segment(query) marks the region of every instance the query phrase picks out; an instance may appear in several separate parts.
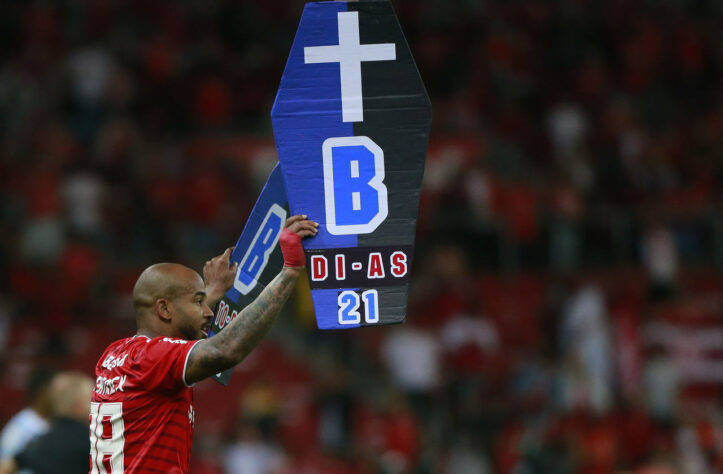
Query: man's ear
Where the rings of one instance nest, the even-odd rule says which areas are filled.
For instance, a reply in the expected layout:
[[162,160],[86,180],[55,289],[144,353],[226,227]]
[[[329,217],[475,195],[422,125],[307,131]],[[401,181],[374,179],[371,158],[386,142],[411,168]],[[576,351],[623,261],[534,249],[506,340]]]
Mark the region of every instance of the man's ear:
[[164,298],[160,298],[156,300],[155,306],[156,313],[162,320],[167,322],[171,320],[172,316],[170,306],[172,303],[168,300]]

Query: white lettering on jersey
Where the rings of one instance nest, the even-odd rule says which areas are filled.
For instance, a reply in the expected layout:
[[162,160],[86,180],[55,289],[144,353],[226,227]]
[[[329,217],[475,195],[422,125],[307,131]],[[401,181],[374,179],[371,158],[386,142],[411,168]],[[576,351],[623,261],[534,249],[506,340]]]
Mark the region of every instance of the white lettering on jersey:
[[108,378],[101,376],[97,377],[96,381],[96,385],[95,392],[101,395],[111,395],[118,391],[124,392],[123,388],[128,376],[122,375],[124,376],[117,376],[112,378]]
[[163,342],[167,342],[177,344],[185,344],[189,341],[178,339],[174,339],[166,337],[165,336],[162,340]]
[[123,365],[127,357],[127,353],[120,357],[114,357],[113,355],[109,355],[103,362],[101,366],[111,371],[113,368],[124,366]]
[[192,425],[190,426],[195,426],[195,411],[193,407],[193,405],[189,405],[189,409],[188,413],[189,423]]

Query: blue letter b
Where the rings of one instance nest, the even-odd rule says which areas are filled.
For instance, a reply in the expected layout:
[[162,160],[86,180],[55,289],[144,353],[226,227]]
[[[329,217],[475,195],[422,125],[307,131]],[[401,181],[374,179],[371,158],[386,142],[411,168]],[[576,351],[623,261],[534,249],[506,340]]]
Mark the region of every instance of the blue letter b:
[[277,204],[273,204],[269,210],[262,224],[254,237],[249,248],[243,258],[239,266],[234,286],[241,294],[248,294],[255,286],[257,281],[264,269],[281,233],[286,216],[286,211]]
[[339,137],[327,139],[323,145],[323,155],[327,228],[331,234],[340,235],[371,233],[383,222],[388,213],[387,190],[383,183],[384,175],[384,162],[383,151],[369,137]]

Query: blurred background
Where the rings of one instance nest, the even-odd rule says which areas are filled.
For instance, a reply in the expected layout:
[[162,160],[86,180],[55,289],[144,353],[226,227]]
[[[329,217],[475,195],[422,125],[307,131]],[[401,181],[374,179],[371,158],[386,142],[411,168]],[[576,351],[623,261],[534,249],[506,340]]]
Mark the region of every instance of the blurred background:
[[[194,473],[585,473],[690,474],[723,472],[723,47],[723,3],[716,0],[601,1],[585,0],[394,0],[394,5],[433,103],[433,123],[422,193],[407,324],[341,332],[318,332],[306,288],[302,284],[265,341],[237,369],[228,388],[206,380],[195,389]],[[130,291],[141,270],[155,261],[177,261],[201,270],[203,262],[235,242],[276,158],[269,113],[303,5],[303,1],[181,0],[172,1],[69,0],[5,2],[0,21],[0,427],[27,403],[26,383],[35,368],[75,369],[91,375],[98,357],[111,341],[135,333]]]

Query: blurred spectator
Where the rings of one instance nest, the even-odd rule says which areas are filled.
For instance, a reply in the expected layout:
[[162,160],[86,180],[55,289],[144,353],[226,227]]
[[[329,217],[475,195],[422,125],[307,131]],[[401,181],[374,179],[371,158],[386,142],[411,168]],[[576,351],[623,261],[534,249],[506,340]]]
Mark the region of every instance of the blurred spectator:
[[661,347],[649,354],[643,373],[645,402],[651,415],[656,419],[663,422],[669,422],[675,418],[680,390],[680,374],[673,360]]
[[439,340],[430,332],[409,323],[390,330],[385,337],[381,349],[381,358],[390,375],[392,384],[400,389],[414,400],[416,406],[420,411],[424,410],[424,404],[439,386],[441,379],[441,350]]
[[53,414],[54,401],[51,391],[51,384],[56,376],[55,370],[42,366],[34,369],[30,375],[27,384],[28,406],[15,415],[4,427],[0,436],[0,461],[10,460],[24,449],[29,441],[47,431],[50,426],[49,421]]
[[227,448],[224,457],[225,473],[230,474],[270,474],[276,472],[281,468],[283,461],[282,452],[276,447],[266,440],[261,431],[252,420],[241,420],[238,424],[234,438]]
[[35,473],[60,474],[72,474],[89,470],[89,461],[90,443],[88,435],[87,422],[91,396],[94,386],[92,379],[83,373],[75,372],[61,372],[53,379],[50,389],[50,395],[53,412],[51,426],[47,432],[37,437],[26,445],[23,450],[14,456],[14,465],[5,466],[3,473],[12,473],[19,469],[26,469]]
[[589,128],[588,120],[585,118],[584,113],[579,106],[569,103],[560,103],[553,107],[549,113],[547,120],[548,130],[555,154],[561,159],[565,159],[577,150],[582,145]]
[[343,455],[350,450],[350,437],[352,425],[353,394],[350,385],[348,370],[344,365],[340,357],[334,357],[331,353],[320,356],[316,371],[317,375],[318,395],[319,440],[323,449],[328,452],[337,455]]
[[490,474],[493,472],[488,460],[485,456],[471,441],[468,437],[459,437],[452,445],[448,454],[448,460],[443,472],[450,474]]
[[657,301],[668,298],[674,295],[676,287],[676,281],[678,270],[678,256],[674,237],[670,229],[662,225],[656,225],[649,228],[644,235],[643,246],[643,263],[648,273],[649,279],[649,292],[652,299]]
[[62,193],[65,205],[70,230],[78,235],[88,237],[98,237],[103,229],[103,214],[104,186],[101,180],[95,173],[87,171],[79,171],[66,177],[62,185]]
[[571,182],[576,190],[584,194],[593,187],[593,169],[587,161],[587,154],[585,144],[586,137],[589,129],[589,123],[582,109],[578,105],[561,103],[552,108],[547,119],[548,130],[554,153],[559,165],[566,175],[570,177]]
[[380,457],[380,462],[384,471],[395,472],[409,472],[417,463],[420,456],[420,447],[422,440],[420,436],[420,425],[418,421],[419,414],[414,412],[403,395],[395,391],[390,391],[386,400],[384,419],[384,447]]
[[101,122],[108,82],[115,71],[115,62],[103,45],[89,45],[70,54],[68,58],[68,73],[73,93],[73,126],[76,134],[82,141],[89,141],[98,129]]
[[46,217],[28,221],[22,233],[21,254],[27,262],[43,265],[50,265],[56,262],[65,245],[65,238],[63,225],[62,221],[54,217]]
[[612,352],[605,301],[600,289],[594,286],[582,285],[566,302],[562,317],[560,341],[562,354],[565,362],[565,367],[562,373],[562,404],[567,410],[588,409],[600,414],[604,413],[610,408],[613,401],[612,382],[613,369]]
[[449,359],[448,363],[458,376],[478,374],[486,369],[491,359],[496,355],[500,344],[498,331],[492,321],[477,314],[471,314],[457,313],[444,324],[441,330],[441,348]]
[[681,426],[676,433],[676,447],[679,454],[679,463],[678,468],[681,474],[702,474],[712,472],[705,452],[698,438],[698,434],[693,426]]
[[240,400],[240,409],[243,419],[252,424],[258,429],[264,438],[271,438],[275,433],[276,427],[280,413],[281,407],[280,405],[281,401],[278,391],[267,377],[262,377],[249,384],[245,388]]

